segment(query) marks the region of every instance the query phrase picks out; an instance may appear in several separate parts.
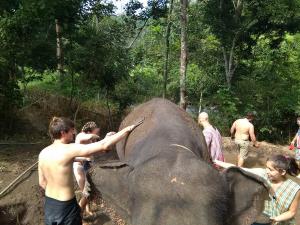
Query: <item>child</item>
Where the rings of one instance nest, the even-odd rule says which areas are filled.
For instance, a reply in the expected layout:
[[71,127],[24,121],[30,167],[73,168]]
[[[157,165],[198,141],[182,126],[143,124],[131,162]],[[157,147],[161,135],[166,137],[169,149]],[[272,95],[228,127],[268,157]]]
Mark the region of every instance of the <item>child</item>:
[[[263,214],[269,217],[272,223],[272,224],[283,225],[296,225],[294,217],[295,217],[300,199],[300,185],[290,179],[289,176],[295,176],[300,173],[300,169],[296,162],[294,158],[281,155],[275,155],[267,159],[266,165],[266,169],[258,168],[249,169],[241,168],[264,178],[269,184],[271,188],[270,191],[270,199],[265,202],[265,206]],[[233,166],[233,164],[226,163],[219,161],[215,161],[216,164],[222,167],[227,168]],[[263,224],[259,223],[255,223],[252,225],[271,225],[271,223]]]
[[[73,169],[76,180],[81,191],[83,196],[79,202],[79,206],[80,206],[83,213],[85,210],[88,215],[92,215],[92,211],[91,213],[88,202],[89,192],[89,183],[88,183],[86,175],[90,166],[90,158],[82,157],[77,157],[76,159],[75,157],[75,161],[73,164]],[[75,143],[82,144],[88,144],[96,141],[99,140],[99,132],[100,130],[95,122],[91,121],[92,122],[87,122],[82,128],[81,132],[76,136]]]

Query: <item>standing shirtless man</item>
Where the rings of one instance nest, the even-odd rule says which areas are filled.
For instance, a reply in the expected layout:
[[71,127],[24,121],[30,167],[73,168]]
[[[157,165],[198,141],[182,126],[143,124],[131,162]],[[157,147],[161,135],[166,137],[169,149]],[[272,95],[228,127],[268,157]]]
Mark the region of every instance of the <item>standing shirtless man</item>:
[[254,131],[254,127],[252,123],[250,122],[252,122],[254,118],[254,114],[250,112],[250,113],[247,114],[246,118],[239,119],[234,122],[230,130],[231,136],[235,138],[235,143],[238,147],[239,151],[238,160],[238,166],[241,167],[243,166],[244,162],[248,155],[249,137],[253,143],[254,148],[255,147],[259,147],[259,144],[257,143]]
[[51,145],[43,149],[39,155],[38,174],[39,172],[39,184],[45,191],[45,224],[48,225],[58,224],[71,225],[81,225],[82,221],[80,213],[80,208],[75,198],[73,176],[73,162],[75,157],[86,157],[90,156],[94,153],[108,150],[110,146],[115,144],[119,141],[127,136],[136,126],[136,125],[129,126],[115,134],[95,143],[87,144],[69,144],[73,141],[75,132],[74,123],[70,120],[66,118],[54,117],[50,123],[49,128],[49,132],[51,137],[54,141]]

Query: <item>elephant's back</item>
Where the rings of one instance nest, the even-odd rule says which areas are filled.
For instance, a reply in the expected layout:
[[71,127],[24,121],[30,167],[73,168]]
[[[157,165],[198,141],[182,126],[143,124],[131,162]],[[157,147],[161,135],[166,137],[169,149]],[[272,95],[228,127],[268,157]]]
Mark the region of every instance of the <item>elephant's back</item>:
[[136,157],[135,154],[139,155],[140,160],[148,155],[151,157],[163,149],[173,144],[184,146],[192,151],[199,157],[206,161],[210,160],[204,138],[200,129],[196,122],[183,110],[173,103],[165,99],[155,98],[135,108],[123,121],[120,127],[121,130],[124,127],[135,123],[144,118],[143,124],[135,129],[128,137],[127,139],[118,143],[117,148],[118,154],[121,160],[128,158],[129,156]]

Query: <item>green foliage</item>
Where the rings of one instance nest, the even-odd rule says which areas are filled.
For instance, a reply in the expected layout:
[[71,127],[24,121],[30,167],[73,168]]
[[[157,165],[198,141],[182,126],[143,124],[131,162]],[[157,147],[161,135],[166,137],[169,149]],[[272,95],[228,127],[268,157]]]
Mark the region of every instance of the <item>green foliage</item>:
[[0,82],[0,118],[1,116],[0,125],[0,133],[4,133],[9,134],[13,131],[10,129],[14,126],[15,118],[15,113],[18,107],[22,105],[22,96],[18,86],[14,79],[7,79],[3,77]]
[[114,93],[114,99],[120,104],[120,108],[123,109],[127,106],[134,104],[138,102],[143,102],[150,99],[154,97],[160,97],[162,92],[161,89],[162,80],[162,76],[158,76],[158,72],[154,67],[150,66],[146,66],[142,67],[143,66],[138,65],[131,71],[130,76],[126,79],[124,79],[118,84]]
[[[299,66],[299,35],[293,36],[287,34],[277,50],[272,48],[272,40],[264,36],[260,37],[256,46],[252,48],[253,59],[244,61],[244,66],[247,67],[247,71],[251,71],[247,77],[245,76],[238,81],[236,87],[236,93],[243,93],[240,98],[244,103],[243,109],[251,108],[256,110],[258,114],[257,126],[260,127],[260,134],[262,139],[269,139],[273,141],[282,141],[284,136],[288,136],[289,133],[293,131],[287,129],[293,121],[298,113],[297,111],[299,98],[299,91],[297,87],[300,81]],[[247,78],[252,76],[252,79]]]
[[[162,97],[165,48],[167,1],[149,1],[145,9],[139,1],[129,1],[125,15],[115,15],[113,3],[105,3],[99,0],[67,0],[63,1],[29,0],[14,0],[0,2],[0,71],[2,78],[0,82],[0,104],[3,109],[1,115],[10,125],[17,108],[30,103],[21,95],[31,90],[42,90],[82,101],[91,106],[108,102],[115,108],[123,109],[155,97]],[[300,114],[299,86],[300,82],[300,46],[299,23],[300,2],[296,0],[287,1],[267,0],[228,1],[210,0],[190,4],[189,9],[188,39],[189,61],[186,79],[188,102],[192,108],[198,108],[202,96],[201,110],[208,111],[213,122],[226,135],[233,121],[251,111],[257,111],[256,129],[259,139],[264,139],[283,142],[287,140],[289,133],[295,133],[293,125],[296,115]],[[167,97],[175,103],[179,101],[180,35],[179,2],[175,2],[171,23],[169,66],[167,86]],[[62,26],[62,36],[64,59],[64,74],[62,78],[57,72],[55,19],[59,19]],[[234,75],[231,88],[227,89],[224,69],[224,53],[228,55],[233,48]],[[236,3],[243,2],[241,9]]]
[[240,112],[239,106],[241,105],[241,101],[240,100],[231,90],[226,87],[221,87],[214,96],[212,100],[214,106],[208,107],[208,109],[212,109],[210,114],[211,114],[212,119],[222,132],[223,135],[230,135],[229,132],[232,122],[244,114]]
[[267,34],[272,36],[277,35],[282,35],[283,32],[287,30],[294,32],[299,30],[299,20],[300,18],[298,13],[300,9],[300,2],[296,0],[285,1],[269,0],[263,0],[255,1],[251,0],[243,1],[235,1],[237,0],[229,1],[214,0],[204,3],[204,13],[205,11],[204,19],[205,23],[209,24],[213,32],[220,40],[224,47],[228,46],[231,47],[231,43],[235,35],[237,34],[245,40],[239,43],[255,44],[255,42],[251,42],[249,35],[256,35]]
[[75,71],[81,74],[86,84],[97,85],[101,88],[113,89],[117,81],[128,74],[129,65],[128,56],[126,48],[127,43],[126,43],[124,38],[127,34],[125,29],[123,29],[124,24],[120,22],[112,17],[107,17],[99,18],[93,14],[80,28],[74,37],[74,38],[66,47],[70,49],[67,56],[68,64],[70,71]]
[[142,3],[140,1],[136,0],[130,0],[126,5],[125,9],[126,13],[126,16],[130,17],[135,20],[146,20],[150,18],[157,19],[161,18],[166,16],[168,8],[167,7],[167,1],[165,0],[148,0],[147,3],[147,7],[144,7]]

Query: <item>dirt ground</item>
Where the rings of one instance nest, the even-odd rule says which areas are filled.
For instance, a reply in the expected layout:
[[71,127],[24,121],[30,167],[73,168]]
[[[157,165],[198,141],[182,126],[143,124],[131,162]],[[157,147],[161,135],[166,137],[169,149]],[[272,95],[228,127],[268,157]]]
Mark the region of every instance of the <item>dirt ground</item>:
[[[23,178],[14,188],[9,190],[4,196],[0,196],[0,224],[3,225],[28,224],[32,224],[36,225],[43,224],[43,194],[38,185],[38,181],[37,170],[35,169]],[[20,144],[6,145],[0,144],[0,191],[1,191],[31,165],[37,161],[37,158],[40,151],[47,143],[42,144]],[[251,148],[249,157],[246,162],[246,167],[263,167],[268,156],[272,154],[281,153],[291,155],[295,154],[293,152],[288,150],[288,146],[273,145],[262,141],[260,148]],[[96,212],[94,216],[90,217],[85,217],[88,225],[121,225],[123,224],[120,218],[115,213],[113,209],[108,208],[104,202],[99,202],[96,204],[91,204],[91,208]],[[235,163],[237,156],[234,145],[230,139],[231,138],[224,138],[224,151],[225,157],[227,162]],[[300,225],[300,207],[299,207],[296,219],[297,221],[297,225]],[[295,179],[300,183],[300,180]]]

